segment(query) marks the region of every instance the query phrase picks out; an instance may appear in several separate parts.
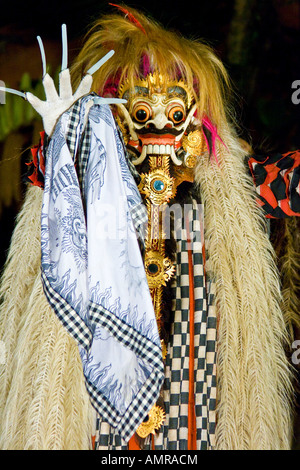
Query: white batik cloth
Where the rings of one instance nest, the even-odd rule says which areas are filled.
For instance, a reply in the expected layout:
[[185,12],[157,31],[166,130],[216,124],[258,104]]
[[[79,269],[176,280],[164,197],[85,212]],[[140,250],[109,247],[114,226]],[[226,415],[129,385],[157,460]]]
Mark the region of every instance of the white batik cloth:
[[[157,399],[164,379],[164,373],[160,341],[152,303],[137,237],[136,214],[143,210],[141,198],[125,159],[124,150],[109,105],[93,104],[85,120],[87,102],[94,98],[90,95],[80,100],[60,118],[47,149],[44,193],[41,220],[42,276],[45,293],[50,304],[63,324],[78,343],[86,384],[93,406],[102,418],[109,423],[124,440],[128,441]],[[85,169],[79,184],[75,165]],[[70,139],[70,128],[74,137]]]

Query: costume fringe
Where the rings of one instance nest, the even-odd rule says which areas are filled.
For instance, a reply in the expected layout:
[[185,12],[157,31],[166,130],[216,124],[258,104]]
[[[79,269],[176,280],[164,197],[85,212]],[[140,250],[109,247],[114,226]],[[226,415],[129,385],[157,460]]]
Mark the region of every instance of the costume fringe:
[[[0,317],[0,338],[5,341],[6,365],[0,365],[0,412],[2,413],[10,387],[13,371],[12,367],[7,367],[7,364],[11,364],[17,341],[20,327],[20,321],[33,285],[36,274],[39,268],[39,258],[40,242],[37,234],[39,230],[40,221],[38,215],[41,210],[41,194],[37,192],[37,188],[31,188],[29,190],[22,210],[17,217],[16,227],[13,234],[11,244],[3,274],[0,289],[1,312]],[[23,261],[19,258],[20,252],[24,254]]]
[[298,218],[292,217],[293,218],[283,219],[272,221],[271,228],[271,235],[273,234],[272,242],[278,259],[278,263],[282,284],[283,310],[285,320],[291,334],[300,329],[300,229],[300,224]]
[[[283,316],[279,306],[281,298],[278,276],[271,244],[264,228],[265,222],[257,204],[252,182],[247,176],[243,163],[243,152],[231,136],[221,136],[231,153],[218,153],[219,166],[204,158],[199,163],[195,177],[200,186],[206,217],[205,222],[210,272],[216,283],[216,304],[219,312],[217,373],[218,377],[218,400],[216,438],[216,449],[289,449],[291,436],[291,376],[283,347],[288,341]],[[82,370],[77,347],[48,306],[40,282],[40,215],[42,193],[39,188],[30,188],[16,226],[1,286],[2,302],[0,320],[1,338],[5,343],[7,359],[1,371],[1,426],[0,449],[90,449],[91,427],[89,401],[84,387]]]
[[205,212],[205,225],[210,275],[216,283],[216,303],[218,314],[217,373],[217,409],[216,450],[260,450],[291,449],[292,418],[291,406],[292,394],[292,376],[288,361],[285,355],[285,346],[289,340],[280,306],[281,298],[279,277],[275,263],[273,249],[268,237],[262,212],[257,203],[252,180],[248,177],[244,164],[244,153],[237,140],[230,130],[222,131],[221,137],[228,150],[220,144],[218,154],[219,166],[209,162],[209,158],[202,158],[196,170],[196,181],[199,185]]
[[91,408],[87,392],[85,388],[81,362],[77,346],[51,310],[44,294],[40,277],[40,218],[42,191],[38,188],[29,188],[28,193],[15,230],[1,286],[2,301],[0,318],[1,322],[1,338],[6,348],[6,362],[1,372],[1,423],[0,448],[11,450],[87,450],[91,448],[92,423],[90,418]]

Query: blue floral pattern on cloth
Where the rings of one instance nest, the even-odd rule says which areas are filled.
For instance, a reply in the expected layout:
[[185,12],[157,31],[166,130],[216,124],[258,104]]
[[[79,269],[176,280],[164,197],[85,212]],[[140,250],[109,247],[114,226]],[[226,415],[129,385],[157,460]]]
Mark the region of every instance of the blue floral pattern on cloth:
[[[78,343],[86,384],[93,406],[102,417],[118,430],[123,439],[129,440],[158,397],[164,377],[160,340],[151,298],[138,242],[133,211],[142,205],[141,197],[127,165],[123,146],[120,140],[110,108],[106,105],[93,104],[86,117],[86,103],[92,99],[91,95],[82,99],[60,118],[48,147],[46,159],[45,186],[41,220],[42,277],[45,294],[50,304],[63,324]],[[89,132],[89,148],[85,157],[86,167],[84,178],[86,197],[82,196],[74,162],[80,163],[80,146],[85,132]],[[74,108],[78,125],[74,126],[70,137],[70,120],[74,118]],[[73,155],[70,149],[69,141],[75,150]]]

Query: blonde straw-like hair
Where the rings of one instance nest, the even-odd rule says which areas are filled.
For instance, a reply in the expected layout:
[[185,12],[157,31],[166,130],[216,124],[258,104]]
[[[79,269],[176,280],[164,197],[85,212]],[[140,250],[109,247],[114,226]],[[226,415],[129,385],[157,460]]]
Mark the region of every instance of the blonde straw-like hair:
[[128,11],[138,21],[139,25],[130,21],[120,13],[108,15],[95,22],[85,38],[84,45],[71,70],[75,87],[79,83],[80,79],[95,62],[106,54],[111,49],[115,50],[114,56],[106,62],[94,76],[93,90],[102,96],[107,80],[122,82],[126,79],[133,85],[137,78],[141,78],[140,64],[143,56],[148,55],[151,65],[155,70],[159,65],[159,72],[172,80],[178,78],[178,71],[192,93],[195,101],[198,105],[198,116],[208,115],[211,121],[219,128],[222,121],[224,122],[227,112],[226,102],[231,90],[230,80],[224,65],[209,46],[200,41],[188,39],[181,36],[176,32],[167,30],[156,22],[133,9],[126,7]]

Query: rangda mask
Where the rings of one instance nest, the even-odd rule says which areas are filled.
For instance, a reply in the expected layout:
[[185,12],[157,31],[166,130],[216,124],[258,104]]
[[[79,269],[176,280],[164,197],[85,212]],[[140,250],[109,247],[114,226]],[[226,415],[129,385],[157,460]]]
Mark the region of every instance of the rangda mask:
[[149,155],[162,155],[169,156],[174,165],[192,168],[196,165],[196,159],[205,149],[205,141],[201,130],[200,123],[195,117],[196,106],[194,102],[192,93],[182,79],[175,81],[163,76],[158,72],[148,74],[144,79],[136,80],[132,88],[127,80],[119,86],[119,96],[127,100],[127,105],[120,105],[117,119],[123,134],[127,148],[132,158],[133,164],[137,166],[142,164]]

